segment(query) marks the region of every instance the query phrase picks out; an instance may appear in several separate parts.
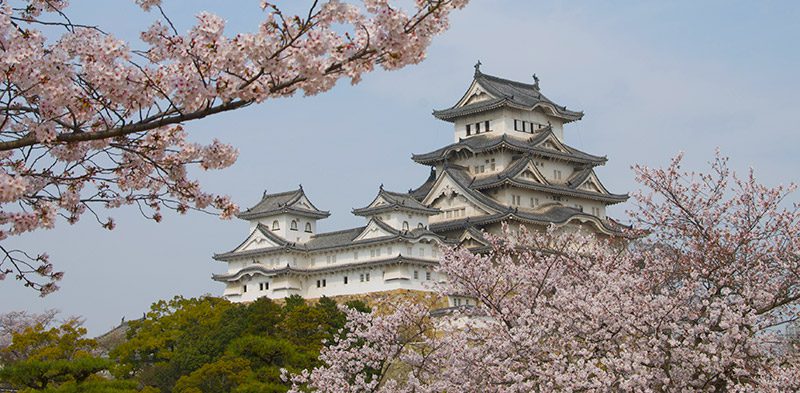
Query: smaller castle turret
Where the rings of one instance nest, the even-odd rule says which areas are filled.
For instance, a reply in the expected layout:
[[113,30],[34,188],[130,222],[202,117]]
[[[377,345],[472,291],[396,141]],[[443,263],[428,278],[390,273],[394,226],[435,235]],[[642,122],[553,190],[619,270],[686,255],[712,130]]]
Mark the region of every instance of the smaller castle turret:
[[275,235],[289,242],[306,243],[316,231],[317,220],[326,218],[331,214],[327,211],[323,211],[315,207],[307,197],[301,185],[297,190],[272,194],[265,193],[257,204],[238,215],[239,218],[250,221],[252,231],[260,224],[269,230]]

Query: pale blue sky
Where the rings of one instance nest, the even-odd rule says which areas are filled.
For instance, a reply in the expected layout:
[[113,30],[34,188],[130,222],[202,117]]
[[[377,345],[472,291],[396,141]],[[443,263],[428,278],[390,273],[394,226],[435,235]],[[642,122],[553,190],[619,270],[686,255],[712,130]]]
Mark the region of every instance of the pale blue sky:
[[[468,87],[476,60],[481,59],[483,72],[523,81],[538,73],[544,93],[560,104],[587,112],[584,120],[566,126],[566,142],[587,152],[609,156],[609,163],[598,172],[612,192],[630,192],[636,188],[630,168],[633,163],[664,165],[678,150],[687,152],[686,167],[701,168],[719,146],[739,171],[754,166],[760,179],[769,184],[798,182],[800,136],[796,116],[800,102],[800,23],[800,2],[673,1],[669,2],[567,2],[476,0],[452,18],[452,29],[435,41],[425,62],[394,72],[377,71],[356,86],[343,83],[322,96],[279,100],[188,124],[193,139],[204,142],[216,137],[240,147],[239,163],[224,171],[197,174],[208,190],[228,194],[244,208],[256,202],[264,189],[274,192],[295,188],[301,182],[315,205],[333,213],[320,223],[320,230],[333,230],[362,225],[362,218],[350,215],[350,209],[370,203],[381,183],[391,190],[407,190],[425,180],[429,169],[410,160],[410,154],[426,152],[452,142],[452,124],[435,120],[429,112],[451,106]],[[167,214],[161,225],[143,220],[133,208],[111,211],[119,226],[112,232],[102,230],[88,218],[73,227],[61,222],[57,228],[16,239],[18,247],[49,252],[57,268],[67,272],[60,291],[43,299],[9,279],[0,283],[0,312],[16,309],[35,311],[56,307],[68,315],[83,315],[92,335],[113,327],[122,317],[137,318],[154,301],[177,295],[221,294],[222,285],[211,281],[210,274],[224,270],[224,265],[211,259],[212,253],[230,250],[246,236],[247,224],[238,220],[224,221],[197,213],[187,215]],[[73,0],[71,15],[76,22],[95,23],[121,37],[133,40],[155,15],[142,13],[128,0],[104,1]],[[229,21],[229,31],[253,30],[260,19],[259,0],[213,1],[165,0],[166,8],[181,30],[186,30],[199,10],[218,12]],[[624,205],[611,210],[612,215],[624,216]]]

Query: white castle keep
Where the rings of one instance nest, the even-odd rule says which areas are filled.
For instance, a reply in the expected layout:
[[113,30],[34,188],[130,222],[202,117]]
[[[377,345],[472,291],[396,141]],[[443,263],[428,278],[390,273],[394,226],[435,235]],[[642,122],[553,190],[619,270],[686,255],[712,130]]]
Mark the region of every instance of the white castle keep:
[[228,264],[227,273],[213,275],[213,279],[226,284],[223,296],[234,302],[249,302],[261,297],[282,298],[296,294],[306,298],[362,294],[396,290],[430,290],[430,284],[442,278],[435,273],[441,244],[461,245],[477,252],[485,250],[488,244],[482,233],[500,233],[502,223],[543,228],[551,224],[571,229],[583,229],[606,235],[618,233],[621,226],[606,216],[606,206],[627,200],[628,196],[611,193],[602,185],[593,168],[606,163],[606,157],[588,154],[564,144],[564,125],[582,118],[583,114],[558,105],[541,94],[535,74],[533,85],[482,74],[478,63],[473,81],[461,99],[449,109],[434,111],[434,117],[454,124],[454,143],[431,152],[411,156],[417,163],[431,167],[430,176],[422,185],[405,193],[393,192],[381,188],[372,202],[365,207],[354,209],[353,214],[364,217],[365,226],[333,232],[317,233],[317,220],[329,217],[329,212],[318,209],[301,189],[275,194],[265,194],[256,205],[240,213],[238,217],[250,223],[249,236],[231,251],[214,255],[214,259]]

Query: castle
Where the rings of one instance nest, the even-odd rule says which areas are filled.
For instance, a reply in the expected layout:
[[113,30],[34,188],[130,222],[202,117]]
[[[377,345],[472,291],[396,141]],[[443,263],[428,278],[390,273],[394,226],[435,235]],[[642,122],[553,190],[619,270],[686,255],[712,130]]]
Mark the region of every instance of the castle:
[[[431,167],[430,176],[422,185],[405,193],[384,190],[382,186],[372,202],[351,212],[365,219],[365,226],[333,232],[317,233],[317,221],[329,217],[329,212],[318,209],[301,189],[275,194],[265,194],[258,203],[237,215],[250,223],[249,236],[231,251],[214,255],[214,259],[228,264],[227,273],[213,275],[213,279],[226,284],[223,295],[232,302],[249,302],[261,297],[282,298],[296,294],[306,298],[363,294],[396,290],[430,290],[430,284],[443,279],[435,272],[441,244],[460,245],[479,252],[489,247],[483,233],[499,233],[503,223],[543,228],[549,224],[607,235],[619,233],[621,226],[606,216],[606,206],[627,200],[628,196],[608,192],[593,169],[605,163],[607,158],[586,153],[564,144],[564,125],[583,118],[583,113],[556,104],[541,93],[536,75],[532,85],[483,74],[477,63],[473,80],[466,92],[451,108],[434,111],[433,116],[454,124],[454,143],[431,152],[411,156],[415,162]],[[456,305],[469,299],[453,299]]]

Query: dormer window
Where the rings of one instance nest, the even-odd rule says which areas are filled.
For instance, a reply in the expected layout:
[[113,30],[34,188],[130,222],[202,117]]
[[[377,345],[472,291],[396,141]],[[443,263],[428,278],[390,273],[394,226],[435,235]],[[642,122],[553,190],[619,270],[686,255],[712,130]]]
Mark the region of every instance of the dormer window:
[[424,229],[424,225],[422,223],[418,223],[418,224],[417,228],[420,229]]
[[402,225],[402,229],[405,231],[408,231],[409,229],[409,223],[406,221],[404,221]]
[[290,224],[290,230],[297,231],[298,229],[297,221],[296,220],[292,220]]
[[305,226],[305,232],[307,233],[311,233],[312,231],[311,223],[306,223]]
[[274,220],[272,224],[272,230],[275,231],[279,230],[279,222],[278,220]]

